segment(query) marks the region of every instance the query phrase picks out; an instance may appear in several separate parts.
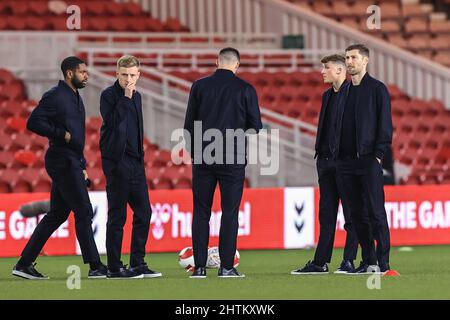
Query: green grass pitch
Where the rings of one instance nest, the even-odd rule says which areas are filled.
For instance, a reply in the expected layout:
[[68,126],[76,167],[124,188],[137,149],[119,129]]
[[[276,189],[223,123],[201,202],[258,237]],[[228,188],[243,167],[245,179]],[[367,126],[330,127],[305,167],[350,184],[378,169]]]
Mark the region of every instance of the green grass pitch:
[[[130,280],[95,280],[87,279],[88,266],[82,264],[81,256],[50,257],[39,257],[36,269],[52,278],[46,281],[31,281],[11,276],[11,269],[17,259],[13,258],[0,258],[0,300],[15,299],[166,299],[174,300],[185,299],[317,299],[450,299],[450,246],[430,246],[426,247],[414,247],[411,252],[400,251],[397,247],[391,250],[391,266],[402,274],[398,277],[381,277],[381,288],[369,290],[366,285],[368,276],[350,276],[333,274],[314,276],[298,276],[290,275],[290,271],[304,265],[314,254],[314,250],[287,250],[241,251],[241,262],[238,269],[247,275],[245,279],[217,279],[217,269],[208,269],[208,279],[188,279],[189,274],[178,265],[176,253],[149,254],[147,258],[150,267],[163,273],[163,278]],[[81,269],[81,288],[71,290],[67,288],[66,282],[69,275],[66,271],[69,265],[79,265]],[[342,250],[335,250],[329,271],[334,271],[338,266],[342,257]],[[124,256],[122,260],[127,261],[128,256]]]

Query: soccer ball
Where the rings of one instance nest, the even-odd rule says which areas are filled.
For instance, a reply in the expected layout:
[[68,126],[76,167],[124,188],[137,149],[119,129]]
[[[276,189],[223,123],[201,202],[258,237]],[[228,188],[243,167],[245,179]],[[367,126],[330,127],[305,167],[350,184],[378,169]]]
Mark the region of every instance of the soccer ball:
[[[195,264],[192,247],[186,247],[180,251],[179,256],[178,254],[178,259],[180,266],[188,272],[194,272]],[[219,250],[217,246],[215,247],[208,248],[208,254],[206,268],[220,268],[220,261]],[[239,251],[236,250],[233,267],[237,267],[239,263],[240,257]]]
[[[217,270],[220,266],[220,260],[219,249],[216,245],[216,247],[212,247],[208,249],[207,269],[208,268],[217,268]],[[240,255],[238,250],[237,249],[235,255],[234,260],[233,267],[237,267],[239,265]]]
[[193,272],[195,267],[195,265],[193,251],[192,247],[185,247],[185,248],[181,250],[178,256],[178,259],[180,266],[186,270],[186,272]]

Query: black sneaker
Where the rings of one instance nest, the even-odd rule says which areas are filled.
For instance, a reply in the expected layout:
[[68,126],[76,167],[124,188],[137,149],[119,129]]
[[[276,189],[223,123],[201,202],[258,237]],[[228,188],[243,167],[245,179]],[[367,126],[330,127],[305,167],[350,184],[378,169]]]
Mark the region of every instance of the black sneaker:
[[107,277],[107,273],[108,271],[106,266],[102,264],[96,269],[89,269],[88,276],[89,279],[103,279]]
[[385,273],[389,271],[390,270],[391,270],[389,263],[381,263],[383,264],[379,264],[380,272]]
[[50,278],[47,276],[45,276],[38,272],[34,267],[37,264],[35,263],[32,264],[26,267],[21,266],[17,264],[14,266],[12,271],[12,275],[27,279],[34,280],[47,280]]
[[113,270],[108,269],[107,274],[107,279],[140,279],[145,278],[143,274],[126,268],[126,266],[123,266],[118,269],[113,271]]
[[134,267],[130,267],[130,271],[134,271],[134,272],[143,274],[144,278],[152,278],[161,277],[162,275],[162,273],[153,271],[154,270],[149,269],[146,263],[144,261],[144,263],[138,266]]
[[202,279],[206,278],[206,268],[204,267],[197,267],[199,268],[195,268],[192,274],[189,278],[196,279]]
[[218,271],[218,277],[221,278],[244,278],[245,276],[245,274],[240,274],[236,269],[236,268],[227,269],[223,267],[220,267]]
[[353,261],[349,260],[343,260],[341,263],[340,267],[335,271],[333,272],[336,274],[345,274],[351,272],[353,272],[355,269],[355,265],[354,267]]
[[326,263],[322,266],[317,265],[310,261],[308,261],[308,263],[302,268],[292,271],[291,272],[292,275],[312,275],[327,274],[330,272]]
[[361,262],[359,267],[355,269],[351,272],[347,272],[348,275],[365,275],[382,274],[382,272],[380,272],[380,267],[379,269],[378,265],[370,265],[364,262]]

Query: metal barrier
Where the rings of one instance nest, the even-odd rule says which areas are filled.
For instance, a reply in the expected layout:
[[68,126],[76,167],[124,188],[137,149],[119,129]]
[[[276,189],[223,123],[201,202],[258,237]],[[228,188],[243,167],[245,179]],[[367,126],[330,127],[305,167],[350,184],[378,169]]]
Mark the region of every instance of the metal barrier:
[[[191,70],[208,70],[216,67],[216,61],[219,50],[213,49],[163,49],[121,48],[107,48],[79,47],[76,52],[86,55],[89,65],[94,66],[99,69],[106,70],[111,70],[107,67],[114,67],[118,58],[124,54],[130,54],[138,56],[142,64],[149,67],[154,67],[160,70],[178,70],[182,69]],[[301,69],[316,69],[321,66],[320,61],[323,56],[334,52],[330,50],[320,50],[298,49],[285,50],[277,49],[240,49],[241,59],[241,70],[261,71],[274,70],[294,71]]]
[[349,45],[353,43],[364,43],[371,49],[369,66],[371,74],[387,84],[395,84],[410,96],[427,100],[434,98],[442,101],[450,109],[450,68],[441,65],[390,44],[385,41],[351,28],[306,9],[282,0],[138,0],[146,10],[150,11],[153,16],[164,20],[170,17],[176,17],[193,31],[214,32],[274,33],[279,35],[302,34],[305,38],[305,48],[313,50],[321,50],[342,51]]
[[[257,187],[291,186],[316,185],[317,179],[315,171],[314,154],[314,134],[317,128],[313,125],[284,116],[261,107],[261,111],[265,128],[270,130],[275,129],[279,130],[279,137],[269,143],[279,144],[279,153],[273,156],[279,157],[279,172],[272,176],[260,176],[262,165],[259,163],[255,165],[249,164],[247,174],[251,179],[252,186]],[[142,95],[143,111],[145,126],[145,133],[151,142],[157,144],[164,149],[171,149],[175,144],[169,140],[174,129],[183,128],[189,90],[191,83],[150,68],[142,67],[141,72],[150,74],[154,80],[148,79],[139,82],[139,91]],[[98,115],[100,91],[115,82],[115,78],[93,68],[89,68],[90,76],[89,84],[82,92],[89,115]],[[250,148],[256,147],[250,138]]]

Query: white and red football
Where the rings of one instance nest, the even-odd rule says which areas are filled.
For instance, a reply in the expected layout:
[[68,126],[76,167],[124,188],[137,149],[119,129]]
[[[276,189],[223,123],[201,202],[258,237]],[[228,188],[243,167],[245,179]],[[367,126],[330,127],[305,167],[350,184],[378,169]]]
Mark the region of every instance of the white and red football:
[[[186,247],[180,251],[178,259],[180,266],[186,270],[186,272],[194,272],[195,264],[192,247]],[[212,247],[208,249],[207,268],[220,268],[220,260],[219,251],[218,247]],[[240,259],[240,255],[238,250],[236,250],[234,260],[233,267],[238,267]]]
[[178,259],[180,266],[184,268],[187,272],[193,272],[195,267],[195,265],[193,251],[192,247],[186,247],[180,251]]

